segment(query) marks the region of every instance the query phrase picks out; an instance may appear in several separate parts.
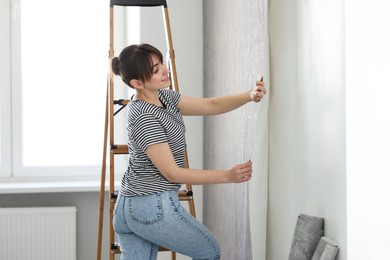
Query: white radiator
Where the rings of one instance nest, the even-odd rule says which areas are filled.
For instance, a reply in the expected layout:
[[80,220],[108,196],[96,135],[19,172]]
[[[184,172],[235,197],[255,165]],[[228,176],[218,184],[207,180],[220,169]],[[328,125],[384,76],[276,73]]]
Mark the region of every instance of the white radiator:
[[76,207],[40,207],[38,208],[0,208],[0,260],[76,260]]

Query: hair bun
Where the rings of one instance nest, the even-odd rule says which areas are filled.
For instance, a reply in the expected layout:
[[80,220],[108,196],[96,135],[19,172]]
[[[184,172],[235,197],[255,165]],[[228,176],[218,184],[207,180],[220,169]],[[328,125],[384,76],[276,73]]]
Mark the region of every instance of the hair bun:
[[111,62],[111,66],[112,72],[116,75],[120,75],[119,66],[119,62],[120,62],[118,57],[114,57]]

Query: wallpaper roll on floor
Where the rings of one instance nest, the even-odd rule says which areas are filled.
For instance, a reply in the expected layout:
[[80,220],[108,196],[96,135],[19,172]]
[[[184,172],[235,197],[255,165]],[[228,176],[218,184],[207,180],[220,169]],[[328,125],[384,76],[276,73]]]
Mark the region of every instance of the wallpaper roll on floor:
[[302,214],[298,216],[298,217],[295,229],[294,235],[288,260],[311,260],[313,256],[319,242],[324,233],[324,218],[312,216]]
[[312,260],[334,260],[338,254],[339,248],[335,242],[325,237],[321,237],[320,241],[317,246],[316,250],[313,256]]

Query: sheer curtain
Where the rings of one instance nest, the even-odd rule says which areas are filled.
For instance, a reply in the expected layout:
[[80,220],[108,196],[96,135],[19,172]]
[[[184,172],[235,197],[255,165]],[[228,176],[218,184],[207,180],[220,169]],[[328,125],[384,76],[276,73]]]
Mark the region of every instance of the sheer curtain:
[[[267,154],[268,148],[267,139],[267,128],[268,96],[259,104],[251,103],[228,114],[205,118],[204,143],[204,163],[206,169],[227,169],[238,163],[251,159],[254,163],[254,177],[250,183],[242,184],[212,185],[204,187],[204,222],[216,236],[221,246],[223,259],[229,260],[246,259],[264,259],[265,255],[266,216],[267,200]],[[265,81],[269,86],[268,65],[268,54],[266,6],[266,0],[235,1],[231,0],[204,1],[204,93],[206,97],[218,96],[248,90],[255,86],[255,82],[263,75]]]

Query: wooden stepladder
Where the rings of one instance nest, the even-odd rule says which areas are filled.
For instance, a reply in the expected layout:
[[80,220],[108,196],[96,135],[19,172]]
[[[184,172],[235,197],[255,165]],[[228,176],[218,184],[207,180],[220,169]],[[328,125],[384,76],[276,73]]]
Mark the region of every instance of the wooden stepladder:
[[[115,242],[115,236],[112,224],[113,222],[113,212],[118,194],[114,186],[115,176],[115,156],[118,155],[128,154],[128,149],[127,144],[116,144],[114,136],[114,116],[131,101],[127,99],[114,100],[115,93],[114,82],[114,74],[110,71],[107,86],[106,105],[105,120],[104,137],[103,154],[101,176],[100,199],[97,250],[97,260],[101,259],[103,225],[104,205],[105,185],[106,177],[108,141],[109,138],[109,157],[110,155],[109,164],[110,173],[109,180],[109,195],[110,193],[109,206],[110,210],[109,215],[109,232],[110,254],[110,260],[114,260],[116,254],[120,254],[120,245]],[[171,84],[169,88],[175,91],[179,91],[176,71],[175,58],[172,41],[168,11],[166,0],[110,0],[110,39],[109,62],[114,56],[114,6],[130,7],[135,6],[142,7],[161,6],[163,10],[163,14],[169,59]],[[180,201],[187,201],[190,213],[195,217],[195,209],[192,189],[191,185],[186,184],[185,189],[179,191],[179,197]],[[176,253],[172,251],[171,254],[172,260],[176,260]],[[188,159],[186,150],[185,167],[188,167]],[[121,107],[114,113],[115,105],[120,105]],[[158,251],[170,251],[160,246]]]

